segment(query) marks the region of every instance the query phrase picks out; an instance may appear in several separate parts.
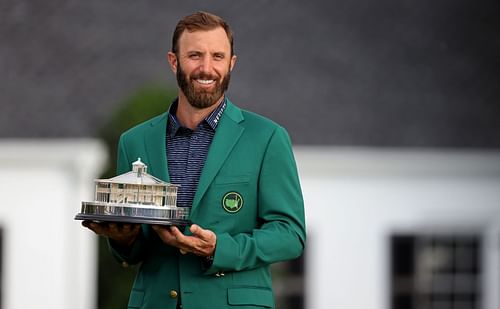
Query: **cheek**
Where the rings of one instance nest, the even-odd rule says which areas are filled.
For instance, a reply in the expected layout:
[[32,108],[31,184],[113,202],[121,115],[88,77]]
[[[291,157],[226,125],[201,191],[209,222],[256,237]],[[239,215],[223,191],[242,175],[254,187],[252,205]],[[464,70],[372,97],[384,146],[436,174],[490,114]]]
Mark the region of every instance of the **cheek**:
[[187,77],[188,76],[192,76],[192,75],[197,73],[198,70],[199,72],[199,65],[195,64],[197,63],[189,62],[183,62],[180,67]]
[[226,66],[220,66],[216,68],[214,68],[218,75],[220,79],[222,79],[230,73],[229,68]]

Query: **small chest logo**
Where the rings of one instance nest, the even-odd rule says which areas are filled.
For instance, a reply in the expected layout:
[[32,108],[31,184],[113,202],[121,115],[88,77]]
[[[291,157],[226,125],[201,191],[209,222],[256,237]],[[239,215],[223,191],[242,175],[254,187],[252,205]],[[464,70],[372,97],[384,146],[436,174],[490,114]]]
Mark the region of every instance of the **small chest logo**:
[[222,205],[224,209],[225,210],[230,213],[235,213],[241,210],[242,206],[243,208],[244,201],[242,197],[239,193],[235,192],[229,192],[224,195],[224,196],[222,200]]

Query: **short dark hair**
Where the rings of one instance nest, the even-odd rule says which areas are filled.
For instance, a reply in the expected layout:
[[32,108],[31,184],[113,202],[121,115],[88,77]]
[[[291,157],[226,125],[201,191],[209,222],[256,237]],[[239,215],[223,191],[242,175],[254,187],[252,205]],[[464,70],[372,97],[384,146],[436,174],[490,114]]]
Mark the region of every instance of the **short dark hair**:
[[229,40],[231,49],[231,57],[234,53],[233,48],[233,34],[231,29],[229,25],[220,17],[216,15],[206,12],[200,11],[193,14],[186,16],[179,21],[174,31],[172,39],[172,44],[171,51],[176,54],[177,54],[179,46],[178,45],[178,41],[182,33],[187,30],[187,31],[192,32],[199,30],[212,30],[221,26],[225,31]]

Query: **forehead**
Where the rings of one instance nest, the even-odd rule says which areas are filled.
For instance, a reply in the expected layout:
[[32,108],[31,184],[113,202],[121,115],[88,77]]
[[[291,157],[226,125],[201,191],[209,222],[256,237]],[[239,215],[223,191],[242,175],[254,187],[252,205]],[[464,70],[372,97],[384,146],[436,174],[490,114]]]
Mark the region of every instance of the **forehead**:
[[225,31],[222,27],[220,27],[210,30],[197,30],[192,32],[185,30],[179,38],[178,44],[179,48],[179,52],[187,52],[193,50],[201,51],[222,52],[230,53],[230,44],[229,39]]

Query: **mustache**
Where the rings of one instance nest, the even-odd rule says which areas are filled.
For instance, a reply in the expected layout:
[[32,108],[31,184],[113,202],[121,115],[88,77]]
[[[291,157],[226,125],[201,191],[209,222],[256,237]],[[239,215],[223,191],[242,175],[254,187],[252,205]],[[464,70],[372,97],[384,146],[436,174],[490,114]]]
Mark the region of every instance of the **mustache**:
[[214,80],[218,81],[220,78],[219,76],[205,73],[197,73],[190,76],[191,81],[192,80],[197,79],[210,80]]

